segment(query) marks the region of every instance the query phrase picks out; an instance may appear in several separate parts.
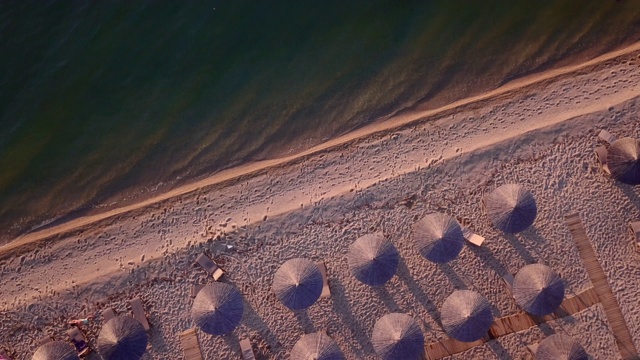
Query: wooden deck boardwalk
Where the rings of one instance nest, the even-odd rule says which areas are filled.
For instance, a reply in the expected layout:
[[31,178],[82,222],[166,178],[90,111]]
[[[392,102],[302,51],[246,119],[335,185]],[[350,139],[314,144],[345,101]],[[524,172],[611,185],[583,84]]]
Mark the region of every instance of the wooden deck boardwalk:
[[542,317],[534,316],[524,312],[497,319],[491,327],[489,331],[492,338],[497,338],[512,333],[524,330],[552,320],[572,315],[588,308],[598,303],[598,299],[593,288],[590,288],[573,297],[565,299],[557,310],[550,314]]
[[450,338],[445,339],[439,342],[427,344],[426,348],[427,358],[429,360],[435,360],[439,359],[458,353],[465,351],[474,347],[479,346],[490,340],[488,336],[486,338],[472,342],[463,342]]
[[550,314],[542,317],[538,317],[522,312],[512,315],[496,319],[490,329],[487,337],[478,341],[468,343],[449,338],[426,346],[427,358],[430,360],[440,359],[451,355],[465,351],[473,347],[481,345],[489,340],[527,329],[545,322],[577,313],[590,307],[598,303],[598,298],[594,289],[590,288],[574,296],[565,299],[557,310]]
[[599,299],[603,306],[605,314],[612,329],[615,340],[620,352],[622,359],[640,359],[621,311],[616,299],[612,292],[607,280],[607,278],[597,258],[594,250],[588,239],[581,220],[578,214],[565,215],[565,220],[568,226],[592,283],[595,291]]

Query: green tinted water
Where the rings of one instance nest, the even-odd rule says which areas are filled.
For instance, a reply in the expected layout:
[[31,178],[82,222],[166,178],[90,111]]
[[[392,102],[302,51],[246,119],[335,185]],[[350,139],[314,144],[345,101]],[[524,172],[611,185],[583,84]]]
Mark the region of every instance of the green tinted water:
[[125,196],[130,200],[239,163],[295,151],[416,104],[433,107],[495,87],[508,80],[568,61],[605,52],[640,38],[640,1],[490,1],[477,2],[457,1],[378,1],[356,2],[334,1],[221,1],[206,3],[186,2],[0,3],[0,233],[7,238],[46,220],[75,211],[76,216]]

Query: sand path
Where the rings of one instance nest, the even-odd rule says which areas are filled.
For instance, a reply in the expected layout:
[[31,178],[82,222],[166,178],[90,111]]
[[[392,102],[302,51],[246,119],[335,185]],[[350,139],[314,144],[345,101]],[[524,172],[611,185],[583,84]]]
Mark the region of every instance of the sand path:
[[[287,157],[251,163],[226,170],[196,182],[182,186],[138,203],[94,215],[77,218],[62,224],[30,233],[15,239],[0,248],[0,255],[8,253],[24,245],[65,233],[70,231],[105,219],[149,206],[209,186],[226,182],[244,176],[256,173],[271,167],[283,165],[330,149],[376,133],[387,132],[426,118],[434,117],[465,106],[501,96],[506,96],[511,92],[550,80],[558,77],[567,76],[578,73],[588,68],[640,50],[640,43],[636,43],[623,49],[605,54],[585,63],[561,68],[513,81],[492,91],[458,101],[437,109],[413,112],[399,115],[382,122],[371,124],[339,137],[335,138],[297,154]],[[637,87],[618,93],[604,101],[599,101],[568,113],[559,114],[536,122],[535,128],[540,128],[583,114],[593,112],[606,107],[610,104],[617,104],[640,94]],[[475,143],[475,148],[482,147],[531,130],[531,128],[519,128],[502,133],[502,137],[492,137],[481,143]],[[466,151],[473,151],[472,147]]]

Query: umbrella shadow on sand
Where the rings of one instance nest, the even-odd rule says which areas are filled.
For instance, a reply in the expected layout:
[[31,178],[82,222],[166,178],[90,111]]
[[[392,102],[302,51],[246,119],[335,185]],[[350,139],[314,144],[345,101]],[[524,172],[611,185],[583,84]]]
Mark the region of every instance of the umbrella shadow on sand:
[[401,311],[399,307],[389,292],[383,284],[382,286],[378,286],[372,287],[372,289],[385,305],[390,313],[399,312]]
[[[509,236],[513,237],[512,242],[512,247],[521,246],[520,250],[516,249],[527,264],[542,262],[551,254],[542,254],[539,250],[540,248],[544,248],[544,244],[549,243],[538,231],[537,227],[533,226],[523,232],[518,234],[505,234],[505,237]],[[525,246],[526,243],[529,247]]]
[[496,356],[496,358],[501,359],[509,360],[514,359],[505,348],[498,340],[492,340],[486,343],[488,346]]
[[631,202],[636,209],[640,211],[640,186],[635,186],[624,184],[614,180],[614,184]]
[[[456,290],[471,290],[479,293],[483,293],[478,289],[476,288],[472,281],[467,278],[463,274],[462,278],[457,274],[455,270],[447,263],[445,264],[438,264],[440,269],[445,273]],[[500,317],[500,311],[493,303],[489,302],[492,313],[494,317]]]
[[[483,262],[485,266],[492,270],[499,278],[503,278],[506,275],[511,273],[493,254],[488,248],[484,247],[470,246],[469,249]],[[502,314],[497,307],[491,302],[492,309],[494,316],[498,317]],[[494,286],[505,286],[501,283],[498,283]]]
[[[268,349],[272,348],[277,349],[282,346],[276,335],[262,319],[252,306],[250,302],[254,292],[252,291],[247,291],[249,287],[245,286],[243,294],[243,316],[239,327],[245,326],[254,330],[260,334],[261,342],[265,342]],[[226,277],[224,282],[229,284],[238,289],[244,289]],[[236,344],[230,343],[231,347],[240,351],[238,342],[234,343]],[[235,338],[226,338],[233,332],[224,336],[227,343]]]
[[499,277],[503,277],[511,272],[493,255],[493,254],[489,248],[482,246],[469,246],[468,249],[478,257],[484,264],[486,266],[495,272]]
[[[275,352],[279,352],[283,346],[275,334],[261,318],[260,316],[245,299],[244,305],[245,305],[242,325],[255,330],[260,335],[260,339],[252,339],[252,342],[265,343],[267,353],[272,354],[268,351],[272,349]],[[257,353],[265,351],[262,346],[257,346]],[[238,341],[231,346],[240,350]]]
[[[437,307],[434,303],[429,300],[427,295],[420,286],[414,279],[411,274],[403,258],[401,257],[399,262],[397,275],[401,281],[405,283],[405,284],[413,294],[415,299],[425,308],[435,322],[438,323],[440,322],[440,313]],[[430,330],[429,328],[424,330]]]
[[308,334],[317,332],[315,326],[312,321],[309,317],[306,309],[302,309],[304,310],[299,310],[293,311],[294,314],[304,334]]
[[235,333],[235,331],[233,331],[229,333],[221,336],[221,337],[225,343],[229,346],[229,348],[233,349],[234,353],[241,353],[241,350],[239,344],[240,339],[239,338]]
[[437,264],[438,268],[447,276],[449,280],[453,285],[456,290],[467,290],[470,285],[473,289],[473,284],[467,284],[455,271],[448,263],[444,263],[440,264]]
[[556,332],[549,324],[545,323],[541,323],[538,327],[543,334],[547,337],[556,333]]
[[371,343],[368,340],[370,335],[362,326],[361,322],[357,319],[354,316],[345,293],[345,289],[341,282],[337,279],[332,279],[331,283],[332,295],[332,304],[334,313],[340,318],[347,327],[351,333],[351,337],[357,341],[349,344],[357,359],[365,358],[366,355],[373,354],[374,350]]
[[547,242],[540,234],[536,226],[531,226],[530,228],[523,232],[518,234],[522,239],[532,244],[538,245],[539,244],[543,244]]
[[516,235],[512,234],[504,233],[502,238],[506,239],[509,243],[516,251],[521,258],[524,259],[526,264],[532,264],[538,262],[525,247],[519,240]]
[[168,350],[166,341],[163,336],[158,336],[155,334],[165,334],[166,332],[163,325],[164,325],[159,319],[154,321],[154,317],[150,317],[149,321],[151,325],[151,329],[149,333],[149,338],[148,336],[150,347],[156,351],[161,354],[167,353]]

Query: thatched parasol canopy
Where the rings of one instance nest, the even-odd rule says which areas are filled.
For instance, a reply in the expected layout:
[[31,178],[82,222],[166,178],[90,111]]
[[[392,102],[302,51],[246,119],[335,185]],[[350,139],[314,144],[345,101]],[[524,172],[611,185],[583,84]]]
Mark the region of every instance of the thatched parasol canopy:
[[207,285],[199,291],[193,303],[191,315],[194,322],[203,332],[213,335],[224,335],[234,330],[239,324],[243,315],[243,299],[239,292],[232,286],[228,284],[219,282],[214,282]]
[[549,267],[541,264],[534,264],[526,266],[519,270],[514,279],[513,284],[513,294],[516,301],[525,311],[533,315],[542,316],[553,312],[562,302],[564,298],[564,285],[561,278]]
[[610,146],[607,158],[607,164],[612,176],[617,180],[626,184],[632,185],[636,185],[640,184],[640,140],[634,139],[629,137],[625,137],[617,140]]
[[463,234],[459,224],[456,220],[447,215],[440,213],[432,213],[419,220],[414,226],[414,239],[419,252],[422,256],[431,261],[437,263],[446,263],[456,258],[463,248],[464,242]]
[[418,324],[408,315],[400,313],[392,313],[384,316],[377,321],[374,327],[371,340],[375,351],[382,360],[407,360],[422,359],[424,355],[424,336]]
[[337,343],[324,332],[318,332],[314,333],[308,334],[302,336],[295,345],[290,354],[290,360],[344,360],[345,358],[338,346]]
[[375,286],[382,285],[391,279],[396,272],[399,261],[399,255],[397,250],[391,242],[381,233],[363,235],[350,245],[347,258],[349,267],[352,274],[360,281],[368,285]]
[[538,360],[587,360],[589,359],[588,355],[584,349],[579,343],[569,336],[561,334],[555,334],[548,337],[541,342],[540,343],[536,352],[535,359]]
[[441,319],[443,327],[449,336],[460,341],[467,342],[472,342],[480,339],[486,336],[493,322],[493,315],[491,309],[491,305],[485,297],[476,292],[468,290],[459,290],[453,292],[445,301],[441,309]]
[[315,263],[309,260],[300,258],[295,258],[287,261],[278,269],[274,276],[273,285],[273,289],[277,297],[284,305],[293,310],[298,310],[307,308],[315,303],[321,295],[323,286],[323,278],[319,268]]
[[148,338],[143,326],[140,322],[129,316],[118,316],[111,319],[104,324],[99,334],[97,343],[98,351],[104,360],[137,360],[141,358],[147,349]]
[[508,184],[499,187],[486,197],[485,203],[486,211],[489,218],[495,227],[500,230],[507,233],[517,233],[524,230],[533,224],[537,214],[537,208],[535,200],[531,192],[516,184]]
[[51,341],[39,347],[33,355],[32,360],[79,360],[79,356],[73,346],[68,343],[60,341]]

